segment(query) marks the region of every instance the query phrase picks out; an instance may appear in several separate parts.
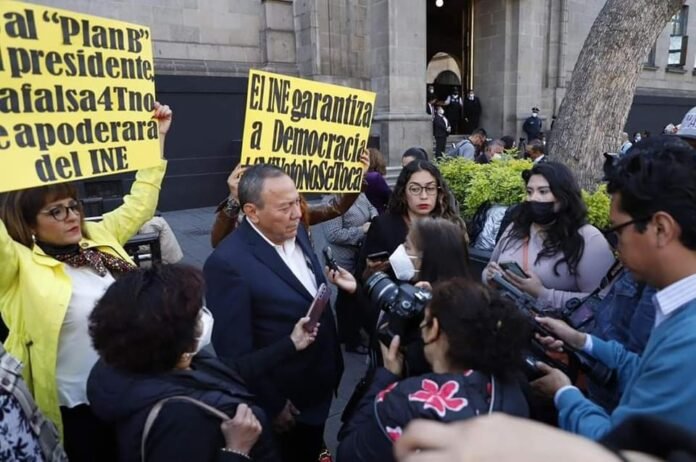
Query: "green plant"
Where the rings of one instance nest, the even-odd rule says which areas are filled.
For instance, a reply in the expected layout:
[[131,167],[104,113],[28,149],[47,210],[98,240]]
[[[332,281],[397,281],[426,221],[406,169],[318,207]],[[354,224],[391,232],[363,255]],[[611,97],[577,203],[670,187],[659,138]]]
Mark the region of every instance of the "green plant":
[[[440,162],[439,167],[442,174],[460,205],[462,215],[466,220],[470,220],[481,205],[486,202],[507,205],[519,203],[525,198],[525,186],[521,176],[522,171],[532,168],[532,163],[526,160],[510,159],[503,159],[494,161],[488,164],[480,164],[461,158],[450,158]],[[588,222],[600,229],[608,227],[609,223],[609,208],[610,200],[605,187],[601,186],[593,193],[582,190],[582,197],[588,209]]]
[[605,229],[609,227],[610,223],[609,217],[610,207],[610,198],[606,190],[606,185],[600,185],[594,193],[590,193],[584,190],[582,192],[582,197],[588,209],[588,222],[596,227],[600,229]]

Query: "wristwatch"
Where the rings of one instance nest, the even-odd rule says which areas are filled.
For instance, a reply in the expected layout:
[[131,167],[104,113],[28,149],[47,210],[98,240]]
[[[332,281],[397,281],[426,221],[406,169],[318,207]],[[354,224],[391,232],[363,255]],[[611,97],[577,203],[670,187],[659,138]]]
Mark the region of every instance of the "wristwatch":
[[222,210],[228,217],[232,218],[236,217],[239,213],[241,208],[240,203],[236,199],[232,198],[228,198]]

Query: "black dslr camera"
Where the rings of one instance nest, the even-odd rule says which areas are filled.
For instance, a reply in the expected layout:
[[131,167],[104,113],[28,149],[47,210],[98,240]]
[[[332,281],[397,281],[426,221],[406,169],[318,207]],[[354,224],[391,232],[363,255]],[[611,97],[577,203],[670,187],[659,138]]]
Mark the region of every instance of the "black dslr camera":
[[382,272],[376,272],[368,278],[365,284],[371,305],[378,308],[384,312],[377,331],[378,340],[388,346],[395,335],[400,336],[402,346],[407,345],[420,338],[420,333],[418,328],[424,317],[424,309],[432,298],[430,292],[419,288],[407,283],[402,283],[398,285],[390,279],[388,275]]

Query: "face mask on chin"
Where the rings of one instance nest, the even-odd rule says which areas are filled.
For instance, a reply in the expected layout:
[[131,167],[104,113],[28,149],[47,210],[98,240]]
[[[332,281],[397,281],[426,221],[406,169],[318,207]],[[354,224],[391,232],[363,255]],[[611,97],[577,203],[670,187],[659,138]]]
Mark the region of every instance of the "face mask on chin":
[[408,282],[414,279],[418,271],[416,270],[412,260],[415,258],[408,255],[403,244],[401,244],[392,254],[389,258],[389,262],[396,278],[400,281]]
[[526,211],[529,215],[534,223],[543,226],[553,223],[558,218],[558,214],[555,210],[555,202],[526,201],[525,203]]
[[203,306],[201,309],[200,323],[201,327],[201,333],[197,340],[196,348],[192,353],[193,355],[197,354],[204,348],[211,343],[211,340],[214,323],[214,319],[207,307]]

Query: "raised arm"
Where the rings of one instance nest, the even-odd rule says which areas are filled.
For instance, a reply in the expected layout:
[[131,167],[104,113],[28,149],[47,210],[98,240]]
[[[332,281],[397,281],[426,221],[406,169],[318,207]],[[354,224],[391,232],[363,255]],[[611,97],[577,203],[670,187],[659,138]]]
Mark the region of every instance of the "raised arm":
[[[12,283],[18,277],[19,265],[19,244],[11,238],[3,222],[0,218],[0,300],[3,294],[5,294]],[[3,309],[3,311],[3,317],[5,314]]]
[[102,221],[91,225],[94,229],[99,227],[115,237],[119,243],[123,244],[136,234],[143,224],[154,216],[158,201],[162,182],[166,168],[166,163],[163,158],[166,135],[170,127],[172,118],[172,110],[167,106],[156,103],[155,110],[153,117],[158,120],[160,137],[160,154],[163,160],[159,165],[138,171],[133,185],[129,194],[123,198],[124,204],[113,211],[104,215]]

